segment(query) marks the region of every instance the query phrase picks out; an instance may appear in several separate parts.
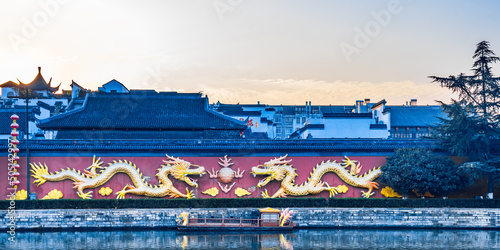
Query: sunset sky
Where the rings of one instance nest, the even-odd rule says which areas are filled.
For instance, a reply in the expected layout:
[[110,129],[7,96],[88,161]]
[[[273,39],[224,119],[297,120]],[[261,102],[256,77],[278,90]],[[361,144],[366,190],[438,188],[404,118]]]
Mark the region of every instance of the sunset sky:
[[[72,80],[92,90],[113,79],[120,81],[130,89],[155,89],[159,91],[202,92],[209,96],[210,102],[237,103],[302,104],[309,100],[314,104],[353,104],[358,99],[370,98],[374,102],[385,98],[390,105],[399,105],[412,98],[417,98],[420,104],[435,104],[434,99],[447,101],[454,95],[427,79],[429,75],[446,76],[463,72],[469,74],[476,44],[483,40],[489,41],[493,50],[500,54],[500,1],[494,0],[421,0],[417,1],[403,0],[342,1],[324,0],[301,1],[297,0],[221,0],[191,1],[87,0],[83,1],[67,0],[2,0],[0,4],[0,82],[19,79],[24,82],[32,81],[41,65],[44,77],[68,90]],[[493,72],[500,76],[500,65],[493,65]]]

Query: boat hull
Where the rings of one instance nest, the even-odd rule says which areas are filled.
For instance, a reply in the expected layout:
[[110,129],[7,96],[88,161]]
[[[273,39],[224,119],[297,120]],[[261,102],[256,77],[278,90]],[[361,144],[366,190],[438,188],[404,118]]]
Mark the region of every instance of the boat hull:
[[256,227],[234,226],[190,226],[188,225],[184,226],[180,225],[176,228],[181,231],[211,231],[216,230],[221,231],[219,230],[226,231],[291,231],[295,228],[291,226],[275,227],[270,227],[264,226]]

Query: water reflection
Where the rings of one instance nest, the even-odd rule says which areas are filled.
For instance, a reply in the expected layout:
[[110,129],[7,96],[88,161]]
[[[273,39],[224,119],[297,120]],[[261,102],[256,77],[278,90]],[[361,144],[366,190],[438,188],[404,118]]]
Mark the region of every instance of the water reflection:
[[95,231],[73,232],[24,232],[16,234],[17,243],[11,244],[7,239],[8,235],[5,233],[0,236],[0,249],[142,249],[293,249],[429,249],[500,249],[500,231],[482,230],[300,230],[284,233],[242,232],[178,232],[173,230],[161,231],[139,230],[135,231]]

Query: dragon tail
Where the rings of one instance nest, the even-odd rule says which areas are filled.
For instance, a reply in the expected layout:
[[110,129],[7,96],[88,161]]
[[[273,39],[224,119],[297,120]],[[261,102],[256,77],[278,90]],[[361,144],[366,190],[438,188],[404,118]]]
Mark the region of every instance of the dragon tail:
[[31,169],[30,171],[35,179],[36,180],[32,183],[38,183],[37,187],[38,186],[39,186],[46,182],[47,180],[41,175],[49,175],[48,168],[45,164],[42,165],[41,163],[35,164],[37,163],[30,163]]
[[41,185],[48,181],[59,181],[67,179],[70,179],[74,181],[85,181],[87,178],[78,170],[73,169],[73,171],[69,168],[66,170],[61,168],[61,172],[50,173],[46,164],[38,163],[30,163],[31,168],[30,172],[33,173],[33,177],[36,180],[32,183],[38,183],[37,187]]

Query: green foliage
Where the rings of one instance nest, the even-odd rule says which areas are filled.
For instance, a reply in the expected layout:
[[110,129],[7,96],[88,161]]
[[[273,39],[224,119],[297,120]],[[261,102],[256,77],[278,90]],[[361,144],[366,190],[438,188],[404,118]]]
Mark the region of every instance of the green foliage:
[[[16,209],[115,209],[138,208],[228,208],[251,207],[257,208],[270,207],[323,207],[327,206],[327,200],[323,198],[289,198],[275,199],[253,198],[229,199],[217,199],[212,199],[124,199],[122,200],[118,199],[74,200],[70,199],[48,200],[21,200],[15,201]],[[0,201],[0,209],[8,209],[10,201]]]
[[403,148],[397,149],[393,155],[387,158],[386,164],[382,166],[382,171],[381,182],[385,183],[399,193],[406,196],[414,190],[422,194],[428,191],[434,195],[446,195],[466,187],[466,179],[459,174],[459,170],[449,158],[435,156],[430,150],[422,148]]
[[344,198],[340,199],[336,198],[330,198],[328,205],[330,207],[361,207],[384,208],[410,208],[445,207],[468,208],[500,208],[500,200],[496,199],[483,200],[473,199],[397,199],[393,198],[389,199],[371,199],[361,198],[357,199],[349,198]]
[[451,154],[459,156],[466,157],[471,161],[477,161],[481,159],[483,154],[486,150],[486,146],[485,137],[477,133],[480,129],[478,123],[477,118],[471,115],[473,113],[474,107],[471,105],[464,102],[460,102],[453,100],[453,104],[446,104],[442,102],[439,102],[444,111],[447,115],[447,119],[440,118],[440,124],[434,128],[433,134],[435,138],[440,138],[443,146],[450,151]]
[[449,105],[439,102],[449,118],[442,121],[436,130],[436,137],[442,140],[443,144],[450,152],[459,156],[467,157],[469,162],[478,162],[468,166],[481,166],[469,169],[470,176],[477,176],[488,175],[489,193],[492,193],[493,182],[498,182],[500,175],[500,154],[499,150],[500,128],[500,78],[494,76],[490,65],[500,60],[489,47],[489,42],[483,41],[478,44],[473,56],[474,61],[472,69],[473,75],[466,75],[462,73],[456,76],[443,77],[429,76],[435,82],[440,83],[442,87],[448,88],[459,95],[458,101],[453,100]]

